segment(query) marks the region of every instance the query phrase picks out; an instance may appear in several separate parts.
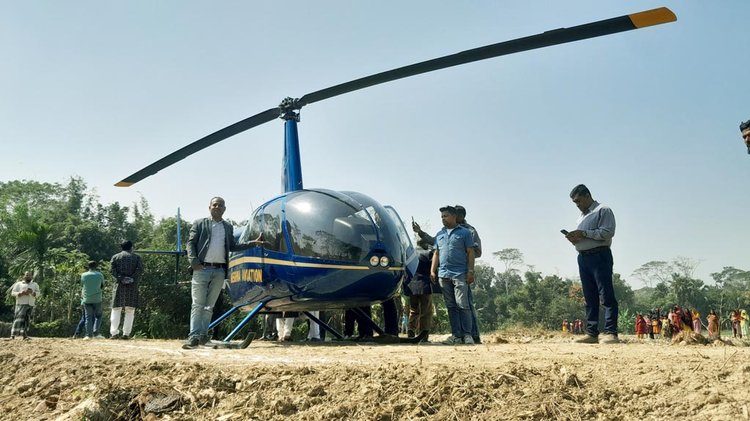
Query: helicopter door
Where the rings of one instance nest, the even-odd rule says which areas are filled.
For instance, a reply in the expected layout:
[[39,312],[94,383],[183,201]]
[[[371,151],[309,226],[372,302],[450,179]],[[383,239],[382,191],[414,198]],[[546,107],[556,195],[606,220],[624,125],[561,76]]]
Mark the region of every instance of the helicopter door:
[[273,257],[278,258],[280,254],[286,254],[288,249],[282,230],[282,200],[275,200],[257,209],[252,217],[250,222],[243,232],[240,238],[240,243],[247,243],[257,238],[262,232],[264,241],[265,241],[260,249],[261,266],[264,267],[264,259],[268,257]]
[[408,276],[411,277],[416,271],[418,260],[416,252],[411,241],[411,238],[395,208],[389,205],[384,206],[396,227],[398,237],[402,247],[403,259]]

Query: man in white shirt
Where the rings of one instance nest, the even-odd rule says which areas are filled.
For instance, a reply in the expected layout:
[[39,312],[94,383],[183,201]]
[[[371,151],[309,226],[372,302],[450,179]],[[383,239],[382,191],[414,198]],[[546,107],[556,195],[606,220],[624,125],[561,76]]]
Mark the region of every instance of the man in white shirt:
[[191,349],[207,343],[209,339],[207,331],[210,323],[214,306],[220,294],[226,277],[229,259],[229,252],[240,250],[262,243],[261,237],[248,244],[236,244],[232,225],[222,219],[226,208],[224,199],[220,197],[213,197],[210,202],[209,209],[211,217],[197,220],[191,226],[187,248],[187,253],[193,272],[191,292],[192,300],[189,337],[183,345],[183,349]]
[[10,339],[14,339],[16,335],[22,335],[23,339],[28,340],[28,336],[31,318],[36,298],[40,293],[39,285],[33,281],[33,275],[31,271],[26,271],[23,278],[15,283],[11,289],[11,294],[16,301],[14,322],[11,331]]
[[613,256],[610,248],[615,231],[615,219],[612,210],[608,207],[597,202],[593,199],[589,190],[585,185],[581,184],[574,188],[570,194],[572,200],[581,212],[577,229],[566,234],[566,238],[573,244],[578,252],[578,263],[583,293],[586,304],[586,319],[585,336],[575,341],[581,343],[599,343],[599,310],[600,302],[605,314],[604,337],[602,343],[619,343],[617,332],[618,314],[618,304],[615,297],[612,277],[613,273]]

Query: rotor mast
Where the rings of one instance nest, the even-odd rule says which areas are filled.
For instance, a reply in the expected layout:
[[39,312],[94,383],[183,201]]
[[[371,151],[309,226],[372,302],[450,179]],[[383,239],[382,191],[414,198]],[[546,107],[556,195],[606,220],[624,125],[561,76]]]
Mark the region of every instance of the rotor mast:
[[281,113],[280,118],[285,121],[285,138],[284,155],[282,163],[282,193],[303,190],[302,172],[297,124],[300,120],[299,110],[301,107],[297,99],[287,97],[280,103],[279,108]]

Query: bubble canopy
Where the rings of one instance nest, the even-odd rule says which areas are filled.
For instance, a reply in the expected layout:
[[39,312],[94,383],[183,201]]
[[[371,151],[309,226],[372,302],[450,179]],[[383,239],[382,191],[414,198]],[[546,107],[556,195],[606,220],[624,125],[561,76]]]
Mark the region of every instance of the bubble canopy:
[[398,217],[371,198],[360,193],[316,189],[291,192],[265,204],[254,212],[248,225],[241,235],[240,242],[245,242],[255,239],[262,232],[265,242],[264,248],[284,254],[355,263],[366,262],[369,255],[374,251],[388,254],[392,260],[392,265],[402,265],[404,260],[405,244],[408,240]]

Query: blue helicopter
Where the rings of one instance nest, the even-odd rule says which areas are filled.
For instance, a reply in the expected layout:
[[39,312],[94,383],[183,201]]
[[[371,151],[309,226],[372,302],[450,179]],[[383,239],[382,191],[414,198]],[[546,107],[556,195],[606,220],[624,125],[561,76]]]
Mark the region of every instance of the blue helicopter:
[[[239,233],[239,242],[245,242],[263,236],[265,243],[261,246],[234,253],[230,256],[228,284],[234,307],[210,324],[211,329],[238,310],[248,310],[248,315],[223,339],[226,344],[259,312],[300,311],[339,339],[340,334],[310,313],[315,310],[354,308],[378,303],[397,295],[403,278],[414,275],[417,264],[415,251],[403,222],[393,207],[382,205],[363,193],[303,188],[298,131],[299,111],[304,106],[350,92],[391,81],[485,59],[676,21],[674,13],[665,7],[552,31],[477,48],[379,73],[310,93],[299,98],[285,98],[281,104],[210,134],[170,154],[115,184],[122,187],[129,186],[207,147],[235,135],[278,118],[285,122],[284,158],[282,164],[282,194],[258,207],[251,216],[249,224]],[[382,337],[386,334],[373,322],[373,327]],[[250,343],[246,338],[241,347]]]

